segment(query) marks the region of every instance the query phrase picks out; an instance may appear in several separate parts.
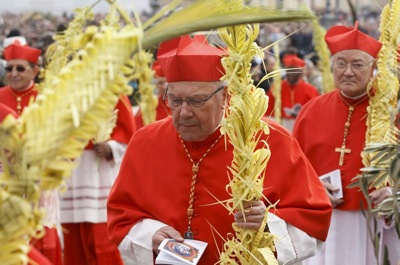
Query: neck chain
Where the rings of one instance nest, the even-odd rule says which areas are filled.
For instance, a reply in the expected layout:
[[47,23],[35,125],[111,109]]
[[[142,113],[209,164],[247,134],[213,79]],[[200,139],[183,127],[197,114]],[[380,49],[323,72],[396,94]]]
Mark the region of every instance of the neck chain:
[[17,106],[17,114],[20,115],[22,111],[22,107],[21,102],[22,104],[22,98],[28,95],[33,92],[33,88],[32,90],[30,86],[26,92],[19,95],[15,93],[11,87],[9,87],[9,89],[12,95],[16,98]]
[[180,139],[187,154],[192,164],[192,178],[190,190],[189,202],[189,206],[187,210],[188,220],[188,229],[184,234],[184,238],[189,239],[193,239],[194,237],[191,228],[192,219],[194,211],[193,205],[194,199],[194,191],[198,173],[200,168],[199,169],[200,164],[222,137],[223,135],[221,134],[208,149],[199,160],[197,163],[194,162],[183,140],[179,134],[178,134]]
[[346,148],[346,145],[347,137],[351,123],[351,120],[355,107],[356,106],[364,101],[364,100],[368,98],[364,95],[357,100],[357,101],[352,104],[348,103],[343,97],[341,93],[339,91],[339,96],[342,101],[349,107],[349,110],[347,119],[345,123],[344,134],[342,145],[340,148],[335,148],[335,152],[336,152],[340,153],[339,164],[339,166],[343,166],[344,159],[344,155],[346,154],[350,154],[352,149]]

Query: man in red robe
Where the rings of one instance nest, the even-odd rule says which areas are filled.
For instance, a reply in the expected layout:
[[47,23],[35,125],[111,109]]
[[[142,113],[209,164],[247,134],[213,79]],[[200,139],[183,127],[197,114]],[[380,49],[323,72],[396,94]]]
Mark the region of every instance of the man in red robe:
[[[111,191],[108,202],[108,232],[114,242],[119,245],[119,249],[133,260],[134,264],[152,264],[162,239],[169,238],[182,242],[184,237],[207,242],[208,245],[198,264],[215,264],[218,260],[225,239],[233,233],[232,222],[243,228],[259,229],[266,210],[266,201],[249,201],[243,214],[240,210],[231,216],[222,203],[231,197],[226,190],[229,180],[227,172],[233,158],[233,147],[220,131],[220,123],[223,117],[227,98],[226,84],[220,80],[224,72],[221,63],[221,58],[226,52],[209,45],[205,40],[195,37],[185,36],[160,44],[158,58],[168,81],[166,101],[172,110],[172,117],[155,122],[137,131],[130,142],[118,176]],[[260,141],[267,141],[272,154],[265,172],[264,195],[271,203],[277,203],[277,207],[268,214],[268,227],[272,234],[276,235],[277,257],[280,262],[290,261],[295,262],[315,254],[318,245],[325,239],[330,218],[331,206],[321,183],[292,135],[276,123],[268,121],[271,131],[270,135],[262,135]],[[242,221],[245,214],[247,222]]]
[[[361,207],[366,208],[365,200],[362,193],[357,189],[346,188],[359,173],[363,166],[361,155],[365,142],[368,100],[369,96],[366,89],[375,69],[375,59],[381,47],[381,43],[358,30],[356,24],[355,29],[343,26],[334,26],[327,33],[325,38],[332,55],[332,66],[334,78],[337,89],[312,100],[303,107],[298,116],[294,128],[294,133],[301,147],[318,175],[337,175],[343,185],[337,186],[323,182],[334,208],[327,240],[321,251],[315,256],[309,259],[307,264],[323,265],[344,264],[376,264],[372,245],[368,233],[367,222],[361,211]],[[371,192],[370,197],[375,205],[390,195],[390,191],[387,187]],[[343,196],[338,195],[342,190]]]
[[[290,131],[292,131],[295,119],[303,105],[313,98],[319,96],[318,90],[313,86],[303,80],[303,68],[305,65],[305,61],[293,54],[286,54],[283,59],[283,64],[286,69],[286,79],[282,80],[280,91],[281,101],[281,109],[282,125]],[[273,117],[274,115],[276,99],[274,97],[273,92],[276,87],[272,86],[267,95],[269,96],[269,104],[266,114]]]
[[[164,74],[158,61],[155,61],[153,64],[154,76],[154,80],[156,85],[157,93],[158,97],[157,98],[158,102],[156,108],[156,121],[167,117],[171,115],[171,111],[170,109],[165,103],[163,99],[164,94],[166,89],[166,79]],[[141,109],[139,109],[135,116],[136,128],[138,129],[144,126],[143,115]]]
[[[0,102],[12,109],[19,116],[28,103],[35,98],[38,92],[35,87],[34,80],[39,71],[39,67],[37,64],[41,51],[26,45],[22,45],[17,41],[4,49],[4,57],[7,62],[7,66],[5,68],[8,85],[0,89]],[[32,244],[54,264],[61,264],[61,249],[60,240],[56,228],[58,212],[58,207],[52,207],[52,211],[47,207],[47,214],[45,218],[45,236],[40,239],[36,239],[32,240]],[[47,205],[58,205],[58,195],[55,190],[42,192],[40,205],[44,207]]]

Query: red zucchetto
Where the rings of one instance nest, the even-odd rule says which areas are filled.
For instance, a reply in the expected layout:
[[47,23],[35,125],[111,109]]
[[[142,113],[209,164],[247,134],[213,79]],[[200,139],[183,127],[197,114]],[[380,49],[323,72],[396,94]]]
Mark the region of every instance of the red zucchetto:
[[290,54],[283,56],[283,64],[285,67],[292,68],[297,68],[304,67],[305,65],[305,61],[295,55],[291,54]]
[[162,43],[159,48],[157,57],[166,78],[167,82],[194,81],[201,81],[208,82],[220,80],[220,79],[225,73],[223,66],[222,68],[221,60],[223,56],[227,55],[227,52],[212,46],[210,46],[204,35],[197,35],[192,38],[186,35]]
[[38,49],[30,47],[27,45],[21,45],[19,41],[15,41],[14,43],[8,46],[7,47],[4,51],[4,59],[7,61],[15,59],[20,59],[25,60],[32,63],[37,64],[40,54],[41,56],[41,51]]
[[325,36],[325,40],[330,50],[332,55],[338,52],[345,50],[350,50],[355,49],[363,51],[369,54],[373,57],[376,58],[382,45],[379,41],[358,30],[358,20],[355,24],[354,28],[343,26],[334,26],[330,28],[327,32]]

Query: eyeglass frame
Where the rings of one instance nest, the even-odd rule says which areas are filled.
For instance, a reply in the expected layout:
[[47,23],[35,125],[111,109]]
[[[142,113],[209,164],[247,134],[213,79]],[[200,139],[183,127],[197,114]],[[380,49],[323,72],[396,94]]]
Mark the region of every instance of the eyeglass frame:
[[[342,71],[347,70],[350,64],[350,67],[351,71],[361,71],[363,70],[365,66],[370,65],[372,66],[372,64],[375,60],[374,58],[366,63],[362,62],[347,62],[341,59],[338,60],[344,64],[337,64],[339,63],[336,58],[336,60],[332,63],[333,67],[336,67],[336,69]],[[361,68],[357,69],[358,66],[354,67],[356,66],[354,65],[359,65],[359,66]]]
[[187,102],[185,103],[190,107],[194,109],[199,109],[203,107],[207,101],[213,97],[213,96],[227,86],[225,85],[223,85],[219,87],[206,98],[201,100],[197,100],[196,98],[195,102],[202,102],[200,106],[194,106],[192,102],[194,101],[193,99],[189,98],[184,100],[181,98],[179,99],[180,103],[180,104],[175,107],[170,106],[168,98],[167,91],[168,93],[168,86],[164,94],[163,99],[163,100],[168,107],[172,109],[177,109],[182,106],[183,102]]
[[28,67],[29,67],[31,66],[15,65],[8,65],[4,68],[6,72],[10,73],[15,69],[17,72],[22,73],[26,71]]

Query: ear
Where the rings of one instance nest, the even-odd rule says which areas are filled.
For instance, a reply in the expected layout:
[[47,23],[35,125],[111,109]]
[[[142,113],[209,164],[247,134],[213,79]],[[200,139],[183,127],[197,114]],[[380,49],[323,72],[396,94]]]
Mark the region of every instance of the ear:
[[35,75],[36,77],[39,72],[40,70],[40,67],[37,65],[36,64],[33,68],[34,77]]
[[371,77],[375,76],[377,67],[377,59],[374,59],[371,66]]

